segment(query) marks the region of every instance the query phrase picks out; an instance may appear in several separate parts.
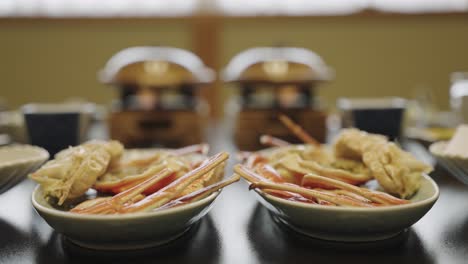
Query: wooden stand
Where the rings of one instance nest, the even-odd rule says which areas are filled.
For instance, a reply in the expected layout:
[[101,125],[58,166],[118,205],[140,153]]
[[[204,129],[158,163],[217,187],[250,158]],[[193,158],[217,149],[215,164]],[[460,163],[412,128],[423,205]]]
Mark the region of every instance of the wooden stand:
[[134,111],[120,111],[111,113],[109,120],[109,130],[111,138],[120,141],[128,148],[157,146],[172,147],[181,147],[202,142],[202,129],[204,126],[204,118],[197,113],[192,111],[160,111],[156,112]]

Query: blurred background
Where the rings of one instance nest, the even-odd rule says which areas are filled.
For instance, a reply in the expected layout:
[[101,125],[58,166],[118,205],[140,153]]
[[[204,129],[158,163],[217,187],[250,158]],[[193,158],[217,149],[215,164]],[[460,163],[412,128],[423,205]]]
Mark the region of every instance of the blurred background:
[[[450,101],[451,73],[468,71],[468,0],[429,0],[425,1],[383,0],[284,1],[270,0],[253,1],[203,0],[174,0],[170,1],[128,0],[85,1],[81,0],[60,1],[56,0],[3,0],[0,4],[0,56],[1,96],[3,109],[14,109],[31,102],[60,102],[74,97],[108,107],[118,94],[98,80],[98,73],[110,58],[119,51],[128,47],[161,45],[185,49],[193,52],[209,67],[219,74],[236,54],[249,48],[280,45],[306,48],[315,52],[334,70],[334,80],[321,85],[315,92],[322,105],[332,112],[336,109],[336,99],[340,97],[375,97],[394,96],[416,100],[432,111],[447,111],[451,109]],[[225,116],[226,105],[233,92],[218,79],[200,92],[210,107],[209,116],[218,120]]]

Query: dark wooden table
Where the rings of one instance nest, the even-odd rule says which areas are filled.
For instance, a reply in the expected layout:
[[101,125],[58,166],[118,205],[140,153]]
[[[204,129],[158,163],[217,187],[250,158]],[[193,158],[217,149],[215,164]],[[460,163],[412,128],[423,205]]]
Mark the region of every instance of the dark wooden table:
[[[139,251],[123,252],[102,252],[83,249],[69,243],[59,234],[53,231],[34,210],[30,201],[31,192],[35,184],[27,180],[0,196],[0,263],[237,263],[403,263],[468,263],[468,186],[464,186],[441,168],[437,167],[431,175],[437,182],[441,190],[440,198],[431,211],[411,228],[395,238],[381,242],[357,244],[335,243],[316,240],[299,235],[274,222],[267,211],[256,201],[254,195],[248,191],[246,183],[241,182],[227,188],[219,197],[210,213],[185,235],[181,238],[161,247]],[[210,132],[209,142],[212,146],[212,153],[222,150],[229,150],[234,154],[235,148],[229,139],[233,136],[228,125],[213,125],[208,128]],[[410,142],[405,146],[421,158],[430,162],[434,161],[421,146]],[[226,173],[232,173],[231,167],[235,162],[232,157]]]

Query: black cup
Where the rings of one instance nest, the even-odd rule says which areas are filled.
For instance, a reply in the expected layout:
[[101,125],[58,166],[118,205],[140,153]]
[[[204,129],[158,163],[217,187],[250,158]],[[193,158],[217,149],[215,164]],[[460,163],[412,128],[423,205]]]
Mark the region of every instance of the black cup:
[[80,144],[82,140],[84,130],[87,125],[86,114],[83,110],[78,107],[73,107],[58,105],[53,105],[29,104],[22,107],[25,120],[26,128],[29,138],[30,144],[39,146],[44,148],[49,152],[51,157],[61,150],[62,150],[70,146],[74,146]]
[[373,98],[359,99],[343,98],[338,100],[338,108],[342,111],[343,117],[343,127],[354,127],[372,133],[381,134],[386,136],[391,140],[393,140],[401,137],[402,125],[403,117],[406,105],[405,99],[392,97],[393,98]]

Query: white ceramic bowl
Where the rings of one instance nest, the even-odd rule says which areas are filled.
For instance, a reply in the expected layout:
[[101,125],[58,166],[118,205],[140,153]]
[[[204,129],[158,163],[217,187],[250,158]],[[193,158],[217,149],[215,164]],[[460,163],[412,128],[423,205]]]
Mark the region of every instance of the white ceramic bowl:
[[47,202],[40,187],[41,186],[37,186],[32,195],[32,202],[35,209],[48,224],[59,233],[63,235],[72,242],[80,246],[88,248],[107,250],[119,250],[138,249],[156,246],[172,241],[188,231],[190,227],[208,213],[211,207],[213,202],[220,192],[217,192],[201,200],[181,206],[160,211],[127,214],[121,215],[83,215],[60,210],[55,208]]
[[375,241],[390,238],[398,234],[415,223],[427,213],[438,199],[439,193],[439,189],[436,183],[427,175],[423,175],[421,188],[411,199],[412,203],[403,205],[373,208],[364,208],[336,207],[319,205],[290,201],[267,194],[257,189],[256,190],[259,201],[281,222],[298,232],[315,238],[334,241],[358,242]]
[[459,180],[464,183],[468,185],[468,159],[463,158],[461,157],[445,155],[444,151],[447,146],[448,142],[446,141],[439,141],[430,145],[429,149],[431,154],[435,156],[439,164],[440,164]]
[[49,153],[45,150],[39,147],[27,145],[14,145],[8,146],[0,147],[0,194],[8,190],[20,182],[31,172],[35,170],[49,158]]

